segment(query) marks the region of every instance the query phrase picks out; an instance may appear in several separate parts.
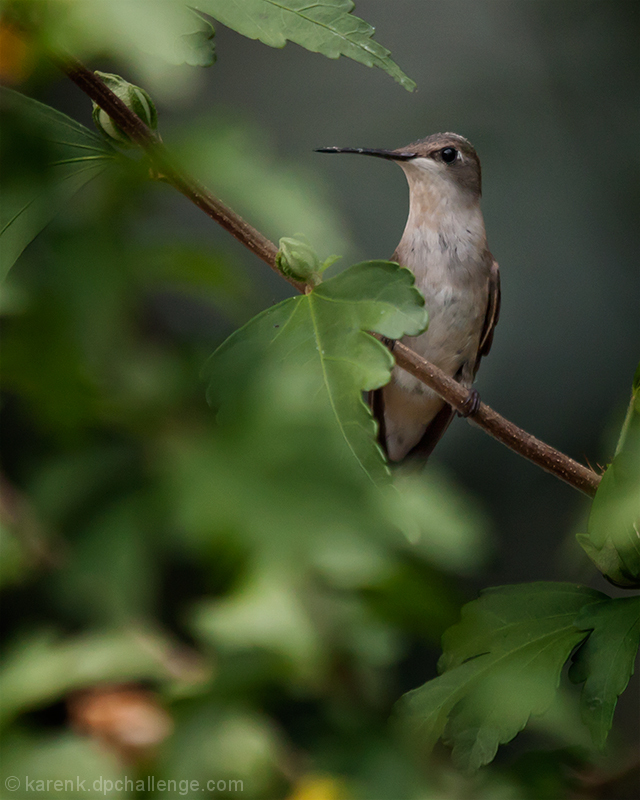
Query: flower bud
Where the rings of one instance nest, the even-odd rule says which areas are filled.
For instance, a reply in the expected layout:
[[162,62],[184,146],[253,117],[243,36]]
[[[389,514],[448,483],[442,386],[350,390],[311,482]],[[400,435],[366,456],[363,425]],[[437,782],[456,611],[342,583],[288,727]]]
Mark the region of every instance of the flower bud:
[[321,280],[320,275],[321,267],[319,258],[303,235],[298,234],[294,237],[284,237],[279,240],[279,250],[276,256],[276,264],[279,270],[285,275],[303,283],[317,285]]
[[[118,75],[96,71],[95,73],[119,99],[149,127],[154,131],[157,127],[157,113],[153,102],[149,94],[142,88],[130,83]],[[116,142],[121,145],[132,145],[131,139],[120,129],[106,112],[93,101],[93,111],[92,115],[94,123],[100,132],[104,134],[107,138]]]

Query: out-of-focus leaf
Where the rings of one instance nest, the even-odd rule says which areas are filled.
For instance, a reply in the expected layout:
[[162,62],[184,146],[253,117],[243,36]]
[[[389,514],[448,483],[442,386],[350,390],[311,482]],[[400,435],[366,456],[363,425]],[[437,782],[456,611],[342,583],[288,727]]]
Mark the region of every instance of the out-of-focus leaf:
[[[588,763],[585,758],[586,751],[582,752],[576,748],[563,748],[561,749],[548,749],[526,752],[516,758],[507,768],[506,773],[515,783],[504,796],[516,800],[556,800],[567,796],[567,771],[577,773],[585,768]],[[492,771],[483,771],[483,775],[491,775]],[[502,797],[501,792],[491,796]],[[504,776],[505,772],[496,772],[498,775]]]
[[634,376],[632,395],[613,461],[603,476],[592,505],[587,534],[578,534],[577,539],[588,555],[605,577],[613,584],[627,588],[640,588],[640,364]]
[[392,627],[378,622],[357,597],[341,597],[328,591],[312,575],[304,571],[301,564],[300,574],[293,577],[290,570],[271,565],[264,566],[259,573],[251,573],[243,586],[224,600],[201,603],[197,608],[193,620],[194,629],[201,638],[214,642],[219,649],[227,653],[244,650],[261,649],[277,654],[281,658],[285,672],[305,684],[317,685],[330,668],[331,659],[336,651],[350,656],[354,663],[371,666],[386,666],[397,657],[399,641]]
[[153,607],[157,577],[153,552],[148,542],[150,521],[148,511],[137,496],[126,496],[122,499],[95,512],[89,522],[82,526],[82,537],[75,543],[73,557],[60,567],[52,577],[59,604],[73,618],[106,626],[117,626],[148,618]]
[[82,363],[80,352],[80,344],[68,329],[67,320],[62,319],[65,308],[43,301],[31,306],[27,313],[18,316],[14,324],[6,331],[3,342],[3,381],[5,389],[19,395],[31,408],[34,423],[49,430],[56,429],[77,432],[84,425],[90,424],[95,414],[97,395],[95,384]]
[[200,638],[212,640],[226,651],[232,651],[253,648],[262,648],[281,655],[295,674],[299,674],[308,679],[322,673],[328,653],[323,653],[322,641],[311,617],[303,602],[304,593],[292,583],[289,569],[279,570],[275,569],[262,569],[258,574],[250,574],[244,586],[227,598],[200,604],[193,618],[193,625]]
[[22,800],[32,794],[47,800],[58,797],[93,798],[106,795],[113,800],[118,800],[130,797],[129,793],[115,790],[115,781],[125,779],[126,768],[114,753],[103,747],[98,747],[90,738],[63,731],[36,736],[15,730],[3,734],[3,756],[0,768],[0,783],[3,787],[12,785],[6,782],[11,777],[20,779],[20,788],[9,796]]
[[43,104],[6,88],[0,90],[0,105],[3,121],[2,171],[4,184],[0,206],[0,279],[4,279],[5,275],[25,248],[82,186],[105,170],[114,159],[115,153],[100,137],[65,115]]
[[291,232],[303,232],[323,259],[333,253],[346,254],[350,245],[344,222],[313,175],[292,167],[290,161],[276,161],[263,132],[255,131],[245,124],[221,121],[222,112],[218,111],[215,116],[209,115],[194,121],[171,140],[171,145],[179,154],[181,163],[204,183],[214,188],[216,194],[236,211],[246,217],[260,230],[275,241]]
[[179,780],[186,776],[197,782],[197,790],[188,782],[188,788],[180,785],[181,795],[190,798],[200,798],[203,794],[202,789],[210,780],[225,793],[223,787],[227,788],[231,796],[242,792],[252,797],[277,797],[277,782],[282,776],[283,753],[286,745],[278,728],[268,716],[247,706],[205,701],[198,706],[177,714],[175,732],[163,751],[158,763],[163,778]]
[[420,552],[432,563],[443,569],[458,572],[468,572],[479,566],[486,551],[488,540],[488,523],[486,517],[470,496],[461,504],[462,489],[454,484],[445,474],[430,465],[423,474],[409,470],[395,470],[393,484],[386,496],[389,504],[389,515],[404,533],[410,550]]
[[283,47],[288,39],[313,52],[318,52],[330,58],[337,58],[344,55],[369,67],[376,66],[382,69],[409,91],[413,91],[415,85],[389,57],[389,51],[373,40],[374,28],[364,21],[352,15],[355,4],[350,0],[326,0],[310,3],[305,0],[245,0],[230,3],[226,0],[198,0],[194,7],[247,37],[257,39],[272,47]]
[[176,96],[179,92],[189,91],[193,83],[193,72],[180,69],[180,65],[209,66],[215,62],[214,32],[211,23],[195,12],[191,3],[183,0],[75,0],[70,3],[52,2],[48,15],[40,18],[40,28],[49,46],[65,49],[84,59],[106,52],[130,66],[140,76],[143,83],[158,97]]
[[242,324],[250,314],[250,309],[261,308],[255,287],[244,275],[240,264],[234,263],[208,248],[190,243],[169,242],[143,248],[135,252],[135,261],[145,280],[146,285],[171,297],[174,307],[176,293],[188,296],[198,302],[203,309],[203,324],[206,320],[205,311],[210,303],[214,303],[219,311],[237,324]]
[[18,583],[26,577],[31,571],[31,565],[22,545],[5,521],[0,520],[0,588],[5,588],[12,584]]
[[535,583],[494,588],[483,592],[479,599],[463,606],[461,622],[447,631],[443,639],[444,652],[439,663],[441,675],[403,698],[401,708],[409,716],[413,733],[430,749],[441,736],[453,747],[453,757],[464,769],[477,769],[493,759],[500,744],[510,741],[527,723],[531,715],[541,715],[553,703],[563,666],[572,650],[587,634],[574,625],[575,616],[583,608],[606,599],[605,595],[582,586],[558,583]]
[[461,600],[457,588],[449,577],[442,576],[433,568],[420,562],[406,561],[389,575],[384,575],[377,582],[365,587],[364,591],[368,601],[382,619],[388,620],[396,630],[406,631],[425,639],[437,647],[445,630],[458,620]]
[[591,631],[587,640],[574,655],[569,677],[576,683],[584,682],[581,700],[582,717],[598,747],[603,748],[612,725],[614,712],[619,695],[624,691],[634,671],[634,663],[640,641],[640,597],[610,599],[588,606],[579,613],[574,624],[582,630]]
[[84,447],[76,451],[67,452],[50,459],[42,459],[34,471],[27,485],[27,492],[37,512],[55,529],[65,531],[74,523],[83,522],[108,498],[128,487],[137,479],[134,453],[126,446],[108,446]]
[[202,27],[193,33],[183,34],[180,40],[184,50],[183,59],[185,63],[191,66],[204,67],[212,66],[216,60],[216,52],[214,39],[215,35],[215,29],[208,20],[201,19],[200,22]]
[[[409,558],[419,565],[434,558],[436,536],[449,533],[442,519],[455,523],[455,515],[442,509],[447,500],[433,496],[434,510],[427,504],[419,506],[423,527],[433,523],[430,547],[411,545],[395,517],[396,505],[388,501],[385,492],[395,492],[393,485],[380,488],[372,483],[353,457],[344,458],[344,441],[327,408],[315,409],[309,399],[318,388],[313,366],[264,362],[249,371],[239,370],[234,412],[214,431],[198,430],[187,436],[170,435],[154,460],[162,472],[161,495],[171,512],[168,521],[181,548],[196,552],[198,560],[218,570],[224,558],[234,557],[236,579],[225,595],[200,602],[192,620],[198,637],[210,641],[225,658],[234,653],[268,653],[293,681],[317,686],[337,656],[365,672],[384,668],[399,653],[396,620],[385,605],[391,591],[403,592],[402,566]],[[433,607],[438,632],[455,612],[447,583],[433,586],[426,568],[421,572],[415,613]],[[432,624],[414,621],[421,635],[433,635]],[[410,514],[413,532],[422,530]],[[464,534],[457,540],[461,548],[466,547]],[[375,594],[375,603],[365,600]]]
[[169,679],[173,676],[169,667],[167,642],[154,634],[129,630],[114,632],[99,632],[64,640],[50,632],[34,634],[30,638],[16,644],[7,652],[0,676],[0,721],[5,722],[22,712],[46,705],[75,689],[101,682],[155,679]]
[[368,548],[388,530],[388,522],[381,512],[380,495],[354,458],[344,458],[344,439],[325,407],[316,412],[308,400],[316,386],[315,373],[286,364],[247,375],[240,370],[236,378],[249,377],[247,396],[236,386],[236,416],[215,432],[199,429],[196,436],[167,436],[157,461],[163,475],[163,496],[170,500],[182,544],[203,549],[235,532],[233,539],[271,561],[308,559],[332,530],[339,538],[351,538],[356,548]]
[[371,330],[395,339],[407,334],[414,335],[425,329],[427,318],[423,299],[415,287],[412,273],[389,262],[375,261],[355,265],[303,296],[289,299],[263,312],[234,334],[214,353],[207,365],[210,401],[224,413],[237,404],[237,373],[250,374],[255,368],[256,355],[262,353],[273,363],[285,362],[307,368],[307,375],[314,378],[309,388],[309,403],[311,407],[330,411],[344,443],[345,457],[353,457],[372,480],[379,481],[389,475],[381,451],[375,440],[376,424],[362,397],[362,392],[380,387],[389,381],[393,359],[386,347],[366,332]]

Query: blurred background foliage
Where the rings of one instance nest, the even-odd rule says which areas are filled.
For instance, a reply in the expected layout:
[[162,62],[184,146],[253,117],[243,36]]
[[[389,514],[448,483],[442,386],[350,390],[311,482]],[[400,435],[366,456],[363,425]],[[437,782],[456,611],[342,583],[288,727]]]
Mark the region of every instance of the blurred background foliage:
[[[329,426],[305,404],[305,377],[269,364],[255,376],[238,375],[240,401],[234,422],[218,428],[199,374],[208,355],[233,329],[288,293],[288,287],[167,186],[149,183],[135,163],[105,171],[59,207],[53,221],[24,252],[2,288],[2,470],[0,543],[5,659],[1,681],[5,776],[87,779],[87,795],[97,777],[243,781],[243,797],[296,799],[625,797],[623,773],[637,738],[632,684],[605,756],[590,752],[569,694],[537,728],[507,747],[496,765],[471,778],[453,771],[443,749],[429,764],[407,748],[388,718],[399,695],[434,676],[440,636],[480,586],[546,578],[582,581],[615,595],[582,556],[572,534],[584,528],[588,502],[461,422],[453,426],[426,471],[400,471],[395,481],[424,522],[411,538],[377,494],[335,456]],[[175,4],[153,3],[40,3],[46,43],[59,37],[93,68],[123,74],[152,93],[159,107],[161,136],[192,173],[272,239],[303,231],[323,258],[339,252],[346,262],[389,256],[401,235],[407,191],[399,171],[351,158],[324,160],[310,151],[323,145],[396,147],[439,129],[460,131],[477,144],[485,170],[485,213],[491,246],[503,271],[503,316],[479,386],[485,400],[528,430],[578,458],[601,464],[610,459],[628,396],[638,342],[637,193],[637,6],[634,2],[360,1],[357,10],[420,88],[411,96],[381,73],[341,59],[337,64],[290,45],[279,53],[216,25],[217,64],[206,71],[181,62],[203,63],[175,45],[176,34],[195,31],[174,17]],[[0,28],[3,82],[90,125],[91,104],[7,23]],[[47,180],[37,161],[44,157],[18,115],[2,115],[3,174],[19,169],[25,182]],[[110,796],[155,796],[123,790]]]

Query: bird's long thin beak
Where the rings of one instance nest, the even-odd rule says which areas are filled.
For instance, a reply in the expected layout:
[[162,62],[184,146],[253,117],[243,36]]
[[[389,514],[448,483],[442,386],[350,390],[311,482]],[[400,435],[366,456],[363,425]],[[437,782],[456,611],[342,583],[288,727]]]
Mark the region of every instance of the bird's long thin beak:
[[369,155],[395,161],[406,161],[417,157],[418,154],[414,152],[408,152],[394,151],[379,149],[352,148],[328,147],[326,148],[319,148],[314,152],[329,153],[345,153]]

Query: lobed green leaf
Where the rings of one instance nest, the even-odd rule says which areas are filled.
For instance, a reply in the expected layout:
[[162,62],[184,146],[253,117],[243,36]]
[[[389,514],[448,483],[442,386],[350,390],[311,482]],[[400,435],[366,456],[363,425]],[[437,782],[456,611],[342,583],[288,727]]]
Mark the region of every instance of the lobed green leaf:
[[310,406],[318,408],[318,413],[330,414],[340,433],[346,457],[353,458],[374,482],[384,480],[388,474],[383,455],[375,440],[376,424],[361,392],[378,388],[389,381],[394,359],[386,347],[366,331],[374,331],[393,339],[420,333],[426,326],[427,318],[423,299],[414,286],[414,278],[411,272],[390,262],[372,261],[355,265],[303,296],[289,299],[260,314],[226,340],[212,356],[205,370],[210,382],[208,396],[211,402],[222,410],[233,409],[237,401],[238,375],[247,375],[256,369],[261,357],[307,370],[311,376],[308,395]]
[[374,28],[364,21],[352,15],[354,4],[351,0],[326,0],[310,3],[306,0],[245,0],[231,3],[226,0],[199,0],[193,7],[211,16],[223,24],[249,38],[257,39],[272,47],[283,48],[288,39],[309,50],[333,58],[343,55],[367,66],[380,67],[410,92],[416,85],[389,57],[389,51],[373,39]]
[[640,641],[640,596],[627,598],[609,599],[585,607],[576,618],[575,625],[582,630],[591,630],[590,635],[574,656],[568,677],[576,683],[584,683],[581,699],[582,718],[590,731],[594,742],[600,748],[604,747],[608,733],[611,728],[618,697],[625,689],[634,671],[634,663]]
[[577,584],[542,583],[497,587],[486,591],[476,600],[463,607],[461,621],[446,632],[443,640],[444,652],[439,664],[442,674],[404,697],[400,707],[409,718],[412,730],[429,750],[441,736],[453,749],[454,760],[464,769],[477,769],[493,760],[500,744],[508,742],[527,724],[530,716],[543,714],[553,703],[563,667],[572,650],[587,634],[573,625],[577,613],[606,598],[600,593]]

